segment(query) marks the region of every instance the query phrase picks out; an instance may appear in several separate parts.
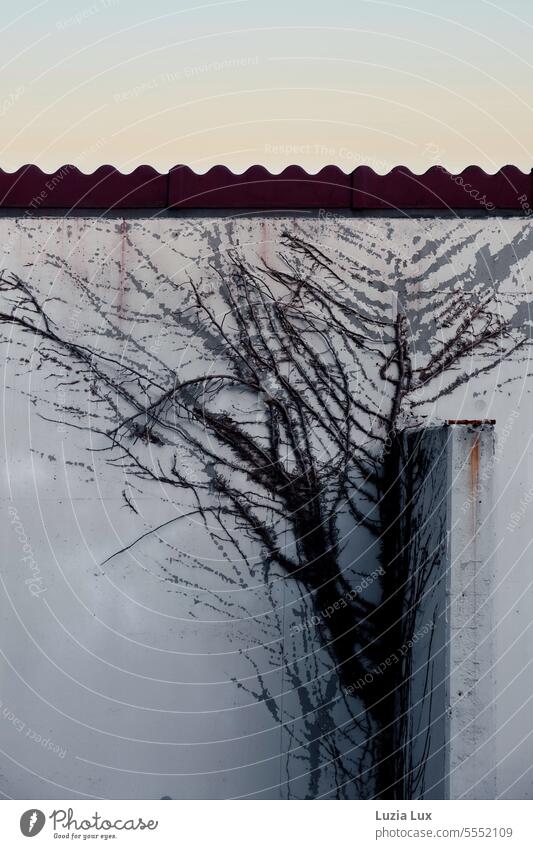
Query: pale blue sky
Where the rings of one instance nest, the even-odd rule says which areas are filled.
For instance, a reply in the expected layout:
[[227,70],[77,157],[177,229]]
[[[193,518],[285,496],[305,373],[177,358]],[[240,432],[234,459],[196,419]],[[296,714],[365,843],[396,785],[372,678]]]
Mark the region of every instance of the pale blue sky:
[[402,162],[421,172],[437,160],[456,170],[475,161],[492,171],[509,161],[529,170],[532,164],[533,112],[533,5],[522,0],[509,0],[503,5],[482,0],[441,2],[417,0],[404,3],[375,0],[330,0],[323,2],[244,0],[206,3],[124,0],[52,0],[36,4],[23,0],[4,13],[0,29],[2,39],[0,124],[1,166],[10,169],[30,160],[49,170],[71,160],[87,171],[106,161],[128,170],[145,161],[163,170],[180,161],[202,170],[221,161],[238,171],[257,161],[277,170],[289,162],[300,162],[311,170],[331,161],[348,170],[364,161],[382,172]]

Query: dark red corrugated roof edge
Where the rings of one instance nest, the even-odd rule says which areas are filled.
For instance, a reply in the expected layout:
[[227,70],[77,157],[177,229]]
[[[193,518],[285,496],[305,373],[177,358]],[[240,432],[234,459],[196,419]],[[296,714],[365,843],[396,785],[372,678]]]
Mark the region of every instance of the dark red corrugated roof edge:
[[533,205],[533,177],[508,164],[494,174],[488,174],[477,166],[469,166],[459,174],[452,174],[438,164],[418,176],[402,165],[385,174],[381,175],[362,165],[346,175],[338,166],[326,166],[315,174],[309,174],[301,166],[291,165],[278,174],[272,174],[264,166],[254,165],[241,174],[235,174],[225,166],[215,166],[204,174],[197,174],[188,166],[178,165],[163,175],[150,166],[142,166],[125,175],[111,165],[103,165],[91,174],[84,174],[75,166],[67,165],[48,175],[35,165],[26,165],[11,173],[0,170],[0,208],[23,209],[33,213],[46,209],[192,209],[240,208],[245,209],[350,208],[356,210],[425,209],[515,210],[529,214]]

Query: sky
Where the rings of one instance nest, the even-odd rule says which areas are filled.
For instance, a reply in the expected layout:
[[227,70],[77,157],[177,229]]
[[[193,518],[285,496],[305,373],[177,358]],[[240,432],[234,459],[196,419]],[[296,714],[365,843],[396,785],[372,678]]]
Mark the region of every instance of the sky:
[[1,22],[0,167],[10,171],[30,161],[49,171],[71,162],[87,173],[108,162],[128,172],[146,162],[161,171],[182,162],[201,172],[220,162],[238,173],[258,162],[276,172],[294,162],[313,172],[331,162],[348,171],[363,163],[382,173],[401,163],[420,173],[437,162],[456,172],[475,162],[491,172],[510,162],[529,172],[533,164],[533,3],[519,0],[498,3],[487,0],[409,0],[404,3],[393,0],[228,0],[194,3],[190,0],[45,0],[4,5]]

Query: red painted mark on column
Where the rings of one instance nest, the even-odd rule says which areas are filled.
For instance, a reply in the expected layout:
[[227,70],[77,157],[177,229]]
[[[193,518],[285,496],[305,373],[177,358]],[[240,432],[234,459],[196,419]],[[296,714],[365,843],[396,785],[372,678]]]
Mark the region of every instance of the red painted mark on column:
[[478,436],[476,435],[470,452],[471,490],[472,494],[475,492],[478,484],[479,474],[479,469],[480,453]]
[[474,441],[470,451],[470,495],[472,506],[472,518],[473,522],[472,535],[474,540],[477,533],[477,503],[479,491],[479,485],[480,447],[477,433],[474,437]]

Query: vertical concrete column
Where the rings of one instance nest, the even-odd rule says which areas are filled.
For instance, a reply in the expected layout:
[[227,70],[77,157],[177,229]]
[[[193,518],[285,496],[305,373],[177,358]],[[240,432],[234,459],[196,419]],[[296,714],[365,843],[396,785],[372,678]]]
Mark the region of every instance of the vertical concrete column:
[[494,728],[494,620],[491,603],[494,589],[494,528],[492,482],[494,447],[493,423],[473,422],[450,422],[446,425],[407,430],[402,436],[399,464],[402,556],[406,558],[405,618],[406,642],[403,691],[398,695],[402,712],[408,704],[408,713],[398,745],[403,747],[406,767],[405,794],[412,798],[495,798]]
[[493,478],[494,436],[492,424],[450,424],[451,432],[449,560],[447,619],[449,636],[449,674],[447,699],[449,714],[447,752],[447,794],[451,799],[493,799],[496,791],[494,752],[495,710],[495,624],[493,612],[493,596],[495,580],[494,557],[495,539],[492,482]]

